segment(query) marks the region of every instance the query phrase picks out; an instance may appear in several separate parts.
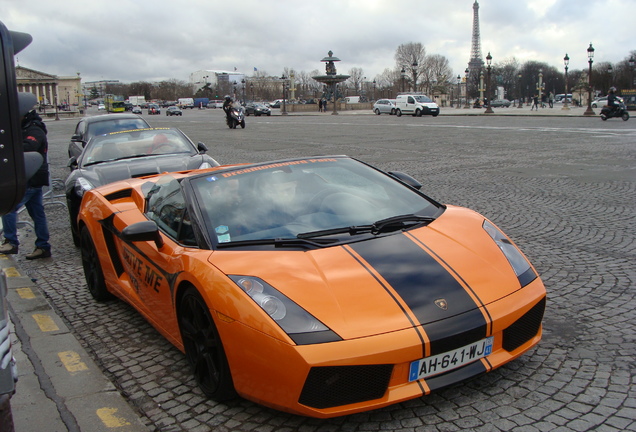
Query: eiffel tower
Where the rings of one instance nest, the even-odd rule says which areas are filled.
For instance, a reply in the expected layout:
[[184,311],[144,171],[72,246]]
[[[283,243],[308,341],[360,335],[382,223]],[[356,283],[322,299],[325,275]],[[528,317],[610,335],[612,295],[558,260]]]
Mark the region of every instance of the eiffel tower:
[[473,15],[473,24],[472,39],[471,56],[468,65],[471,75],[479,75],[479,71],[483,68],[484,64],[482,57],[481,47],[480,40],[479,17],[479,3],[475,0],[473,7],[474,14]]

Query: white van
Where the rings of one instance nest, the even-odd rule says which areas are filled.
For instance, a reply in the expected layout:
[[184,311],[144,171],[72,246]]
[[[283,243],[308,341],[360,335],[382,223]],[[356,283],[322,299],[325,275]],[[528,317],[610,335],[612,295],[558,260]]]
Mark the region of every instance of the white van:
[[410,114],[414,116],[431,115],[435,117],[439,114],[440,110],[438,105],[431,99],[428,96],[420,94],[401,94],[396,96],[396,112],[397,116],[401,116],[403,114]]

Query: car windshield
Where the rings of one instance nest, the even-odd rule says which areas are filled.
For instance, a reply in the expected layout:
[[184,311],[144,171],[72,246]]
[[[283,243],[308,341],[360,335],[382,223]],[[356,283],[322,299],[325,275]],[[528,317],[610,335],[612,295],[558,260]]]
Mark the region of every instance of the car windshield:
[[416,101],[420,102],[421,103],[429,103],[433,102],[429,97],[422,95],[416,95],[415,97]]
[[338,157],[292,161],[240,168],[230,171],[205,175],[190,180],[208,232],[213,241],[224,243],[249,241],[312,238],[348,227],[373,224],[392,217],[408,215],[413,223],[420,223],[424,217],[429,219],[439,214],[440,207],[413,189],[362,163],[349,158]]
[[124,118],[120,119],[113,119],[106,121],[100,121],[88,125],[88,136],[91,137],[117,131],[147,128],[148,124],[142,118]]
[[196,154],[196,150],[190,141],[176,129],[141,129],[139,130],[127,130],[94,137],[87,145],[82,156],[82,165],[85,166],[109,161],[149,156],[182,153]]

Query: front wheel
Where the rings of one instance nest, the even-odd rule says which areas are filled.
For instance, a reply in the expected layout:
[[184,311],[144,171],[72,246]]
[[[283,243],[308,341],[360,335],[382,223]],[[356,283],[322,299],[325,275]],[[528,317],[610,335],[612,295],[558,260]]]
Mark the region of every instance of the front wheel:
[[245,128],[246,124],[244,120],[242,120],[240,124],[243,129]]
[[100,302],[112,299],[114,296],[107,290],[98,254],[88,228],[85,225],[81,230],[80,238],[81,250],[81,256],[82,264],[87,285],[90,293],[95,300]]
[[624,122],[625,121],[629,120],[629,113],[625,112],[622,114],[622,118]]
[[423,116],[422,115],[422,111],[419,109],[418,108],[415,112],[414,116],[419,117]]
[[229,366],[219,334],[206,303],[194,287],[188,287],[182,297],[178,309],[178,322],[187,360],[193,372],[196,381],[200,388],[206,396],[216,401],[222,401],[234,398],[236,395]]

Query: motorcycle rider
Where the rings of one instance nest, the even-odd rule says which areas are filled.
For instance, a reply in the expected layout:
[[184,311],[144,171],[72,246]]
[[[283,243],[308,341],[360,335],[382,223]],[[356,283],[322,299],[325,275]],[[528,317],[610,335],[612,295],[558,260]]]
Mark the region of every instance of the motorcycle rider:
[[616,88],[614,87],[609,88],[607,103],[610,108],[610,114],[614,114],[620,105],[618,101],[618,98],[615,93],[616,92]]
[[233,102],[231,97],[228,95],[226,95],[225,98],[222,108],[226,114],[226,119],[229,123],[231,115],[231,110],[233,106]]

